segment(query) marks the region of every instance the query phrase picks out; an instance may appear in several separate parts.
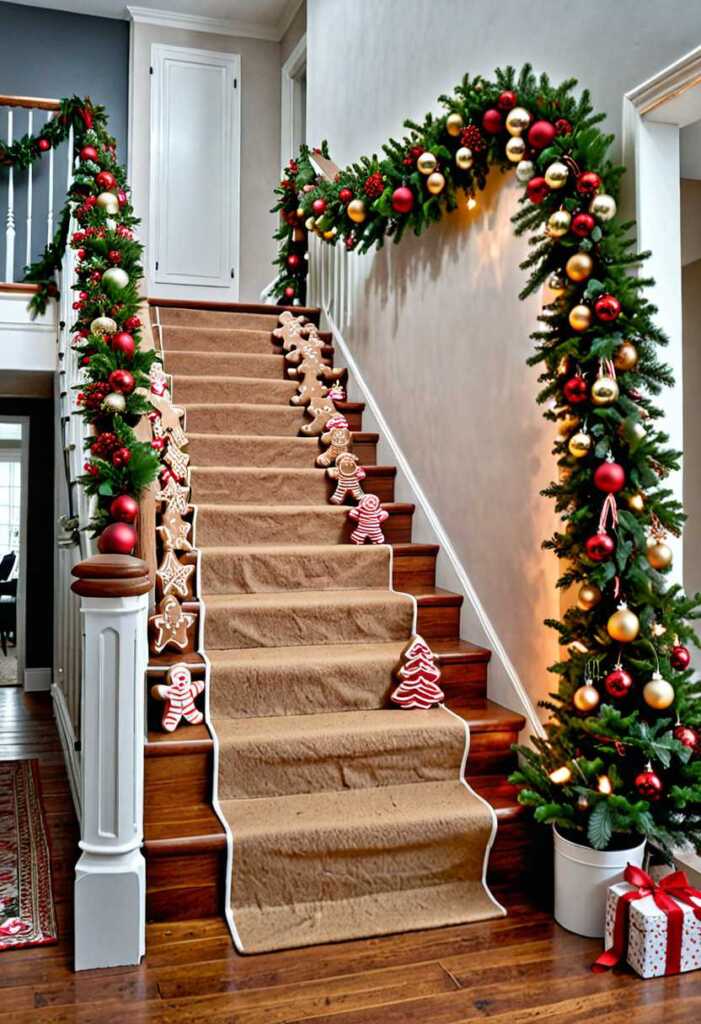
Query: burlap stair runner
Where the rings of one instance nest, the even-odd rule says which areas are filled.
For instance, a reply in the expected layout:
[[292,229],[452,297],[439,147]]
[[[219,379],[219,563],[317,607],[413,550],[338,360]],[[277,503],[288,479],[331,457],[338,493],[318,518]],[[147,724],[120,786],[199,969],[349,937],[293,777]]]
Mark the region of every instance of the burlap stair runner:
[[[238,948],[253,952],[487,919],[502,912],[483,885],[484,862],[493,827],[493,814],[459,779],[467,739],[464,723],[445,709],[416,712],[393,710],[388,699],[402,651],[416,628],[414,599],[392,591],[390,547],[358,547],[348,544],[347,508],[328,505],[329,481],[314,462],[321,448],[316,440],[297,436],[306,416],[288,403],[295,384],[284,379],[283,362],[270,338],[277,316],[168,308],[158,310],[167,371],[174,373],[173,401],[186,407],[195,522],[194,540],[200,552],[198,591],[204,603],[204,645],[210,660],[209,711],[219,744],[219,798],[232,833],[231,906]],[[401,507],[389,504],[388,537]],[[377,477],[368,475],[363,487],[370,492]]]

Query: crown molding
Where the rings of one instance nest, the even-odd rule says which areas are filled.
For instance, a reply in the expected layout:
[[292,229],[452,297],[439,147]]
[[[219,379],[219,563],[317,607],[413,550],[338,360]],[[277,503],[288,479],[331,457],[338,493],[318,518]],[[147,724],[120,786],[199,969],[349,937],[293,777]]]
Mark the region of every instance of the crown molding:
[[680,100],[687,93],[701,84],[701,47],[697,47],[668,67],[662,70],[625,94],[626,97],[641,116],[649,116],[662,107],[676,100]]
[[281,16],[278,22],[277,28],[278,34],[278,40],[281,40],[287,31],[300,8],[306,0],[288,0],[286,7]]
[[[288,21],[289,7],[284,13],[284,17],[276,26],[267,27],[236,19],[222,19],[130,5],[126,9],[131,21],[137,24],[155,25],[189,31],[193,31],[234,37],[251,38],[274,42],[278,42],[296,12],[296,7]],[[285,26],[281,33],[280,28],[284,22]]]

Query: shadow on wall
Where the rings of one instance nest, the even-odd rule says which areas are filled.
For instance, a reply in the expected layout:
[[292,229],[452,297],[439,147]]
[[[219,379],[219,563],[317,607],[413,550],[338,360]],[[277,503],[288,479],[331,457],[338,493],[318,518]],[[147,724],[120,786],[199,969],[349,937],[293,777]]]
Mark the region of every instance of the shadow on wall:
[[467,210],[461,194],[459,209],[419,239],[406,236],[398,246],[391,244],[367,259],[367,279],[347,337],[389,423],[452,542],[484,608],[534,703],[551,689],[546,669],[558,656],[557,636],[543,625],[544,617],[560,617],[560,603],[556,586],[558,562],[540,546],[557,526],[551,503],[538,494],[553,478],[555,464],[550,452],[555,433],[536,404],[538,370],[524,364],[534,345],[529,336],[537,324],[540,295],[521,303],[517,296],[527,277],[517,264],[528,254],[526,239],[513,242],[511,221],[520,187],[495,173],[473,212]]

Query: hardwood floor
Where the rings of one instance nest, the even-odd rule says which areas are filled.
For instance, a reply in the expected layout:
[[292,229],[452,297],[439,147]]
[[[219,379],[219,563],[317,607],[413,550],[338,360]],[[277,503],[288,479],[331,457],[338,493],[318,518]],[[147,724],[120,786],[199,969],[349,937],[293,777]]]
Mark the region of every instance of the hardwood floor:
[[55,893],[61,938],[56,946],[0,954],[0,1020],[18,1024],[112,1024],[148,1022],[155,1024],[438,1024],[470,1024],[474,1022],[572,1024],[690,1024],[701,1019],[701,972],[643,982],[628,971],[593,976],[588,968],[601,947],[598,941],[581,939],[560,929],[534,900],[512,889],[496,892],[509,909],[509,916],[492,922],[252,957],[237,956],[222,921],[211,919],[148,926],[146,962],[137,968],[120,968],[76,974],[72,972],[71,899],[77,830],[48,696],[25,696],[18,689],[1,689],[0,694],[0,760],[36,756],[40,761],[44,798],[52,846]]

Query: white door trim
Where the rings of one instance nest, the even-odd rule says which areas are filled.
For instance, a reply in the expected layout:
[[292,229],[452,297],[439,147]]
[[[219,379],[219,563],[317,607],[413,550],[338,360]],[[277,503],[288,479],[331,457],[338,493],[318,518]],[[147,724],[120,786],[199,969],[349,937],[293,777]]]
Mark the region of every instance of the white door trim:
[[[0,423],[21,424],[22,435],[19,455],[21,466],[20,514],[19,539],[20,573],[18,577],[16,605],[16,636],[17,684],[25,687],[26,665],[26,591],[28,561],[28,531],[27,527],[28,507],[30,418],[26,415],[0,415]],[[15,461],[9,454],[6,459]]]
[[[156,80],[152,82],[150,102],[151,134],[149,180],[149,240],[146,274],[149,294],[175,297],[181,284],[184,293],[194,294],[199,287],[188,280],[179,282],[174,278],[169,286],[158,282],[155,267],[158,254],[158,204],[155,198],[159,187],[158,172],[161,144],[161,94],[159,68],[167,57],[177,59],[187,55],[195,59],[219,64],[228,68],[232,79],[231,123],[221,127],[231,132],[231,160],[229,166],[231,172],[233,204],[230,243],[231,264],[235,273],[226,296],[219,296],[226,301],[238,301],[240,284],[241,142],[241,56],[237,54],[152,42],[150,54]],[[217,299],[216,289],[211,289],[208,298]]]
[[282,67],[281,72],[281,146],[280,155],[281,167],[285,167],[289,160],[297,155],[295,151],[294,140],[295,79],[306,64],[307,54],[307,42],[305,33],[299,40]]

